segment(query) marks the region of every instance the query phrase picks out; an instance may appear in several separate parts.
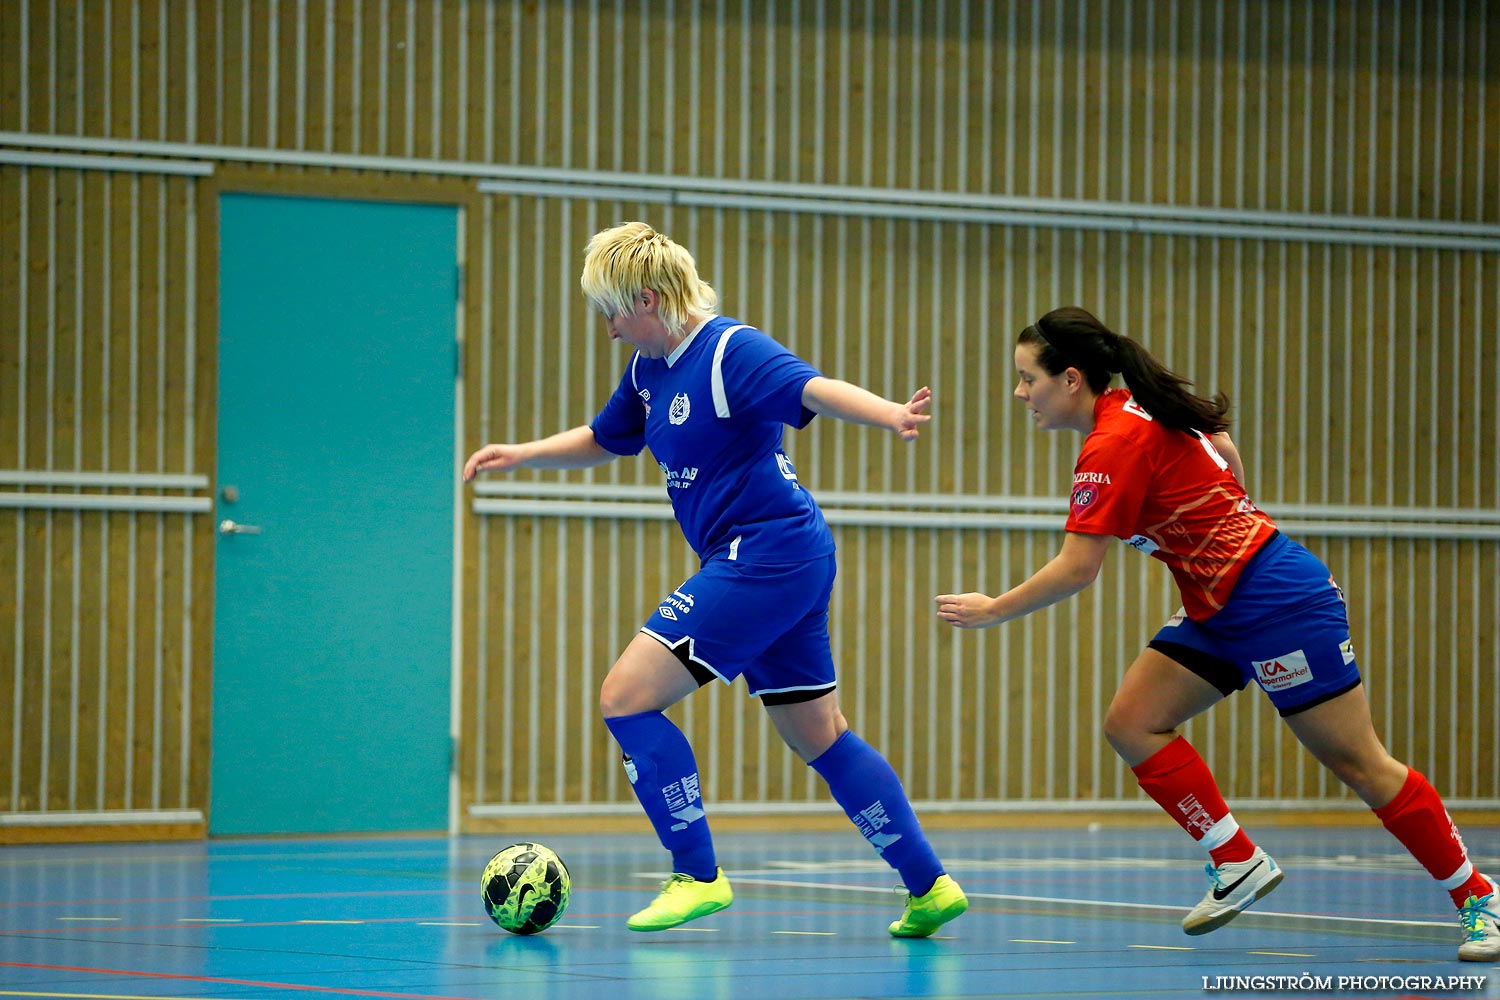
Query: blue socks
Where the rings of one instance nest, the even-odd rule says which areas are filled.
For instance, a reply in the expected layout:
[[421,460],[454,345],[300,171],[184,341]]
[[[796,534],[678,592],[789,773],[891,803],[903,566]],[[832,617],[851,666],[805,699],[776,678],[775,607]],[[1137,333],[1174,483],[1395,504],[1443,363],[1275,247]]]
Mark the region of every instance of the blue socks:
[[[626,771],[636,795],[664,847],[671,852],[674,870],[704,882],[716,878],[717,862],[709,827],[703,808],[697,764],[690,745],[680,730],[659,711],[604,719],[624,753]],[[844,732],[829,749],[809,764],[827,784],[834,798],[881,857],[899,873],[909,894],[924,896],[944,869],[922,831],[897,775],[881,755],[851,731]]]
[[603,720],[623,750],[626,774],[662,845],[672,853],[674,871],[701,881],[712,881],[717,875],[717,862],[709,828],[702,805],[698,768],[690,744],[679,729],[662,712],[646,712]]
[[851,731],[846,730],[829,749],[809,763],[827,783],[834,798],[859,830],[885,861],[899,872],[908,893],[916,896],[925,895],[944,869],[924,834],[897,775],[883,756]]

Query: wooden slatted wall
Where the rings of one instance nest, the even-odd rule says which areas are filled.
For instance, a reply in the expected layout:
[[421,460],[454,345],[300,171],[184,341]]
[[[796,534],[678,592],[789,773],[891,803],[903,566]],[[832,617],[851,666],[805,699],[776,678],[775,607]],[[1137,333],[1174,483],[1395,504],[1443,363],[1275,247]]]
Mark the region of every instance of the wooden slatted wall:
[[[646,217],[692,247],[732,313],[765,327],[824,369],[896,396],[929,382],[939,398],[934,432],[912,449],[864,429],[823,424],[791,438],[802,477],[830,501],[844,558],[834,617],[847,712],[933,807],[1133,803],[1138,793],[1098,737],[1101,712],[1122,666],[1174,603],[1164,572],[1122,550],[1092,591],[993,634],[954,636],[934,626],[927,598],[957,586],[1004,587],[1053,552],[1075,440],[1032,433],[1008,398],[1016,329],[1055,303],[1082,302],[1199,380],[1234,396],[1252,493],[1328,559],[1346,588],[1381,731],[1456,800],[1493,804],[1500,760],[1459,749],[1463,734],[1497,727],[1500,412],[1491,395],[1500,312],[1500,19],[1485,2],[1220,4],[1204,0],[930,3],[325,0],[33,0],[0,6],[0,476],[0,730],[0,815],[205,809],[212,614],[211,514],[95,509],[37,497],[204,498],[214,460],[214,195],[225,188],[454,199],[467,210],[465,445],[545,433],[589,418],[622,366],[578,301],[576,274],[585,237],[623,218]],[[460,804],[470,825],[513,809],[632,809],[593,699],[603,672],[656,599],[692,568],[672,526],[648,512],[564,516],[514,512],[528,482],[560,482],[585,502],[654,486],[646,460],[573,477],[521,477],[464,520]],[[709,798],[755,810],[821,797],[738,690],[704,693],[679,715],[700,748]],[[1342,799],[1251,692],[1190,727],[1236,798],[1320,802]],[[208,163],[214,177],[167,174],[152,163]],[[94,474],[157,477],[144,485],[86,485]],[[1356,216],[1402,220],[1362,229]]]

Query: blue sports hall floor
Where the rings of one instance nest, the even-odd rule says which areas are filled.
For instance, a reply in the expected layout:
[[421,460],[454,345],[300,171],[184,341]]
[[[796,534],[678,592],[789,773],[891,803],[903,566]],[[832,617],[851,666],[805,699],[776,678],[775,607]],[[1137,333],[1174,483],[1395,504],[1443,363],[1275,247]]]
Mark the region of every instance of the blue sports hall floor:
[[[0,853],[0,997],[109,998],[296,998],[333,997],[714,1000],[818,998],[1500,996],[1500,967],[1455,960],[1459,929],[1445,896],[1374,821],[1366,826],[1261,828],[1256,836],[1288,872],[1281,887],[1233,924],[1202,938],[1185,937],[1177,921],[1208,887],[1197,848],[1173,827],[933,832],[933,841],[971,898],[971,910],[930,940],[893,940],[885,930],[902,906],[894,878],[852,830],[718,835],[719,854],[737,893],[731,909],[672,931],[644,935],[626,930],[624,918],[650,900],[667,860],[650,835],[624,834],[424,838],[259,839],[177,843],[5,847]],[[533,938],[511,936],[488,922],[478,891],[479,872],[496,849],[528,838],[549,844],[565,859],[574,880],[571,906],[555,927]],[[1470,827],[1465,838],[1483,867],[1500,869],[1500,828]],[[1478,989],[1422,988],[1456,976],[1486,977]],[[1353,977],[1363,988],[1339,991],[1339,977]]]

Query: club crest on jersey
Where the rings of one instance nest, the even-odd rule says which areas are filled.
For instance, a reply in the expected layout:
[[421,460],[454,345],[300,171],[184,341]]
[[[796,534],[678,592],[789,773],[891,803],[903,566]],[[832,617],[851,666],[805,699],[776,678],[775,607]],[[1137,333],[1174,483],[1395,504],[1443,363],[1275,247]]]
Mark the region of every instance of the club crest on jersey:
[[1108,473],[1075,471],[1071,501],[1074,515],[1081,514],[1084,510],[1098,499],[1101,487],[1112,483]]
[[681,425],[687,420],[690,413],[690,400],[686,393],[679,393],[672,400],[669,411],[669,420],[672,425]]
[[1253,661],[1257,679],[1263,689],[1269,692],[1281,691],[1313,681],[1313,673],[1304,652],[1299,649],[1266,661]]

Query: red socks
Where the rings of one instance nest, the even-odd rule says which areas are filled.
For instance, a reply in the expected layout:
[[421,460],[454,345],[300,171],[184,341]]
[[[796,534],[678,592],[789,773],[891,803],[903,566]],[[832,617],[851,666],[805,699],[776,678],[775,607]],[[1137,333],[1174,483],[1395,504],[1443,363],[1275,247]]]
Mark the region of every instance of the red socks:
[[1132,768],[1142,789],[1192,836],[1207,848],[1215,865],[1249,860],[1256,847],[1233,818],[1207,765],[1185,738],[1177,737],[1142,763]]
[[1482,897],[1492,891],[1489,882],[1476,871],[1467,856],[1466,848],[1439,795],[1425,777],[1413,768],[1408,768],[1408,777],[1392,802],[1373,811],[1384,825],[1449,893],[1455,905],[1461,907],[1468,896]]
[[[1141,788],[1198,841],[1208,848],[1215,865],[1248,860],[1254,851],[1254,845],[1233,819],[1206,764],[1186,740],[1180,736],[1133,769]],[[1472,866],[1461,838],[1435,789],[1422,774],[1409,767],[1406,783],[1390,803],[1373,811],[1383,824],[1448,892],[1456,906],[1461,906],[1469,896],[1482,897],[1493,891],[1489,881]]]

